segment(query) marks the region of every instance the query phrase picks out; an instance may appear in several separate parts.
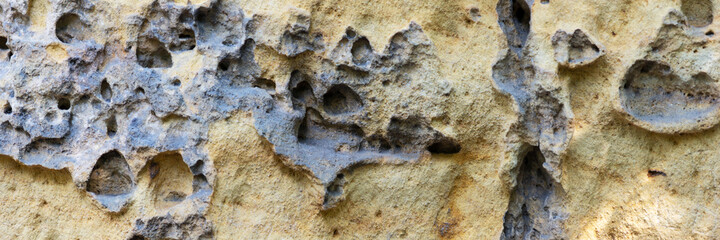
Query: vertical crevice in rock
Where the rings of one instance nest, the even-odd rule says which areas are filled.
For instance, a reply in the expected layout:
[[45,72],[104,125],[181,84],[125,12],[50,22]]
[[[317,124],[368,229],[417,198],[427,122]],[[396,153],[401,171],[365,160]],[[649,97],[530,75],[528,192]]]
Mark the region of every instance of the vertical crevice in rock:
[[572,130],[568,127],[572,114],[566,99],[557,83],[557,75],[555,71],[543,69],[533,64],[535,60],[531,56],[524,53],[526,44],[530,35],[530,7],[534,1],[514,0],[500,0],[496,8],[499,16],[498,22],[507,37],[509,50],[493,65],[493,78],[499,91],[512,97],[518,106],[518,121],[509,134],[508,144],[528,144],[532,146],[538,146],[547,159],[545,167],[556,181],[560,182],[560,157],[563,153],[572,134]]
[[518,55],[524,47],[530,31],[531,12],[530,7],[532,4],[532,0],[528,2],[525,0],[500,0],[496,6],[496,10],[499,17],[498,22],[506,36],[510,48]]
[[504,228],[500,238],[502,240],[527,239],[565,239],[562,227],[566,218],[561,200],[563,196],[562,188],[556,183],[549,174],[542,166],[545,160],[539,148],[534,146],[523,158],[517,174],[517,185],[511,194],[510,200],[507,211],[504,217]]

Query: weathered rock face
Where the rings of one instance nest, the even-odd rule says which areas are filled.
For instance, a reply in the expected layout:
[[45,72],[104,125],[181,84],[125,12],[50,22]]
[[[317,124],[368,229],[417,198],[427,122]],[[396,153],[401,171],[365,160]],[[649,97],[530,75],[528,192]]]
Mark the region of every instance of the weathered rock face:
[[10,238],[109,239],[348,239],[498,239],[714,238],[718,233],[717,175],[720,108],[718,21],[719,2],[711,0],[607,1],[504,0],[482,1],[314,1],[154,0],[110,1],[66,0],[8,0],[0,2],[0,201],[1,230]]

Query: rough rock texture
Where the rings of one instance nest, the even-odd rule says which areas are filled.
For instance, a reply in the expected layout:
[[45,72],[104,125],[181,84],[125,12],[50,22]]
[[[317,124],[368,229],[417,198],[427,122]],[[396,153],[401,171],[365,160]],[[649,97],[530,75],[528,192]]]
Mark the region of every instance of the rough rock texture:
[[720,151],[715,145],[720,139],[720,88],[718,0],[584,1],[528,0],[458,1],[214,0],[132,0],[128,1],[50,0],[0,0],[0,203],[0,229],[11,239],[529,239],[712,239],[720,235],[717,179]]

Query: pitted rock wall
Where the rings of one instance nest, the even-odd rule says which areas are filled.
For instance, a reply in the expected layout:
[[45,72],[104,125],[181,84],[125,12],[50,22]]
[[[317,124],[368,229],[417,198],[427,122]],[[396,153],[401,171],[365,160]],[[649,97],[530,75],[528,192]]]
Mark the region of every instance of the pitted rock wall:
[[0,217],[0,229],[11,239],[395,239],[713,239],[717,234],[716,173],[720,164],[717,127],[720,117],[717,19],[720,2],[711,0],[611,1],[504,0],[482,1],[189,0],[92,1],[88,0],[6,0],[0,2]]

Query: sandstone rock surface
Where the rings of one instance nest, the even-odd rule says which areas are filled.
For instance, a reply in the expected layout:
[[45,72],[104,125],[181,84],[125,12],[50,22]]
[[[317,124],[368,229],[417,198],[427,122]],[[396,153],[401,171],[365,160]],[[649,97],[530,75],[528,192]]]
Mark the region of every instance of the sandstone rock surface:
[[715,0],[602,1],[514,0],[473,1],[201,0],[0,0],[0,207],[0,230],[10,239],[685,239],[713,239],[720,235],[718,194],[720,95],[719,2]]

